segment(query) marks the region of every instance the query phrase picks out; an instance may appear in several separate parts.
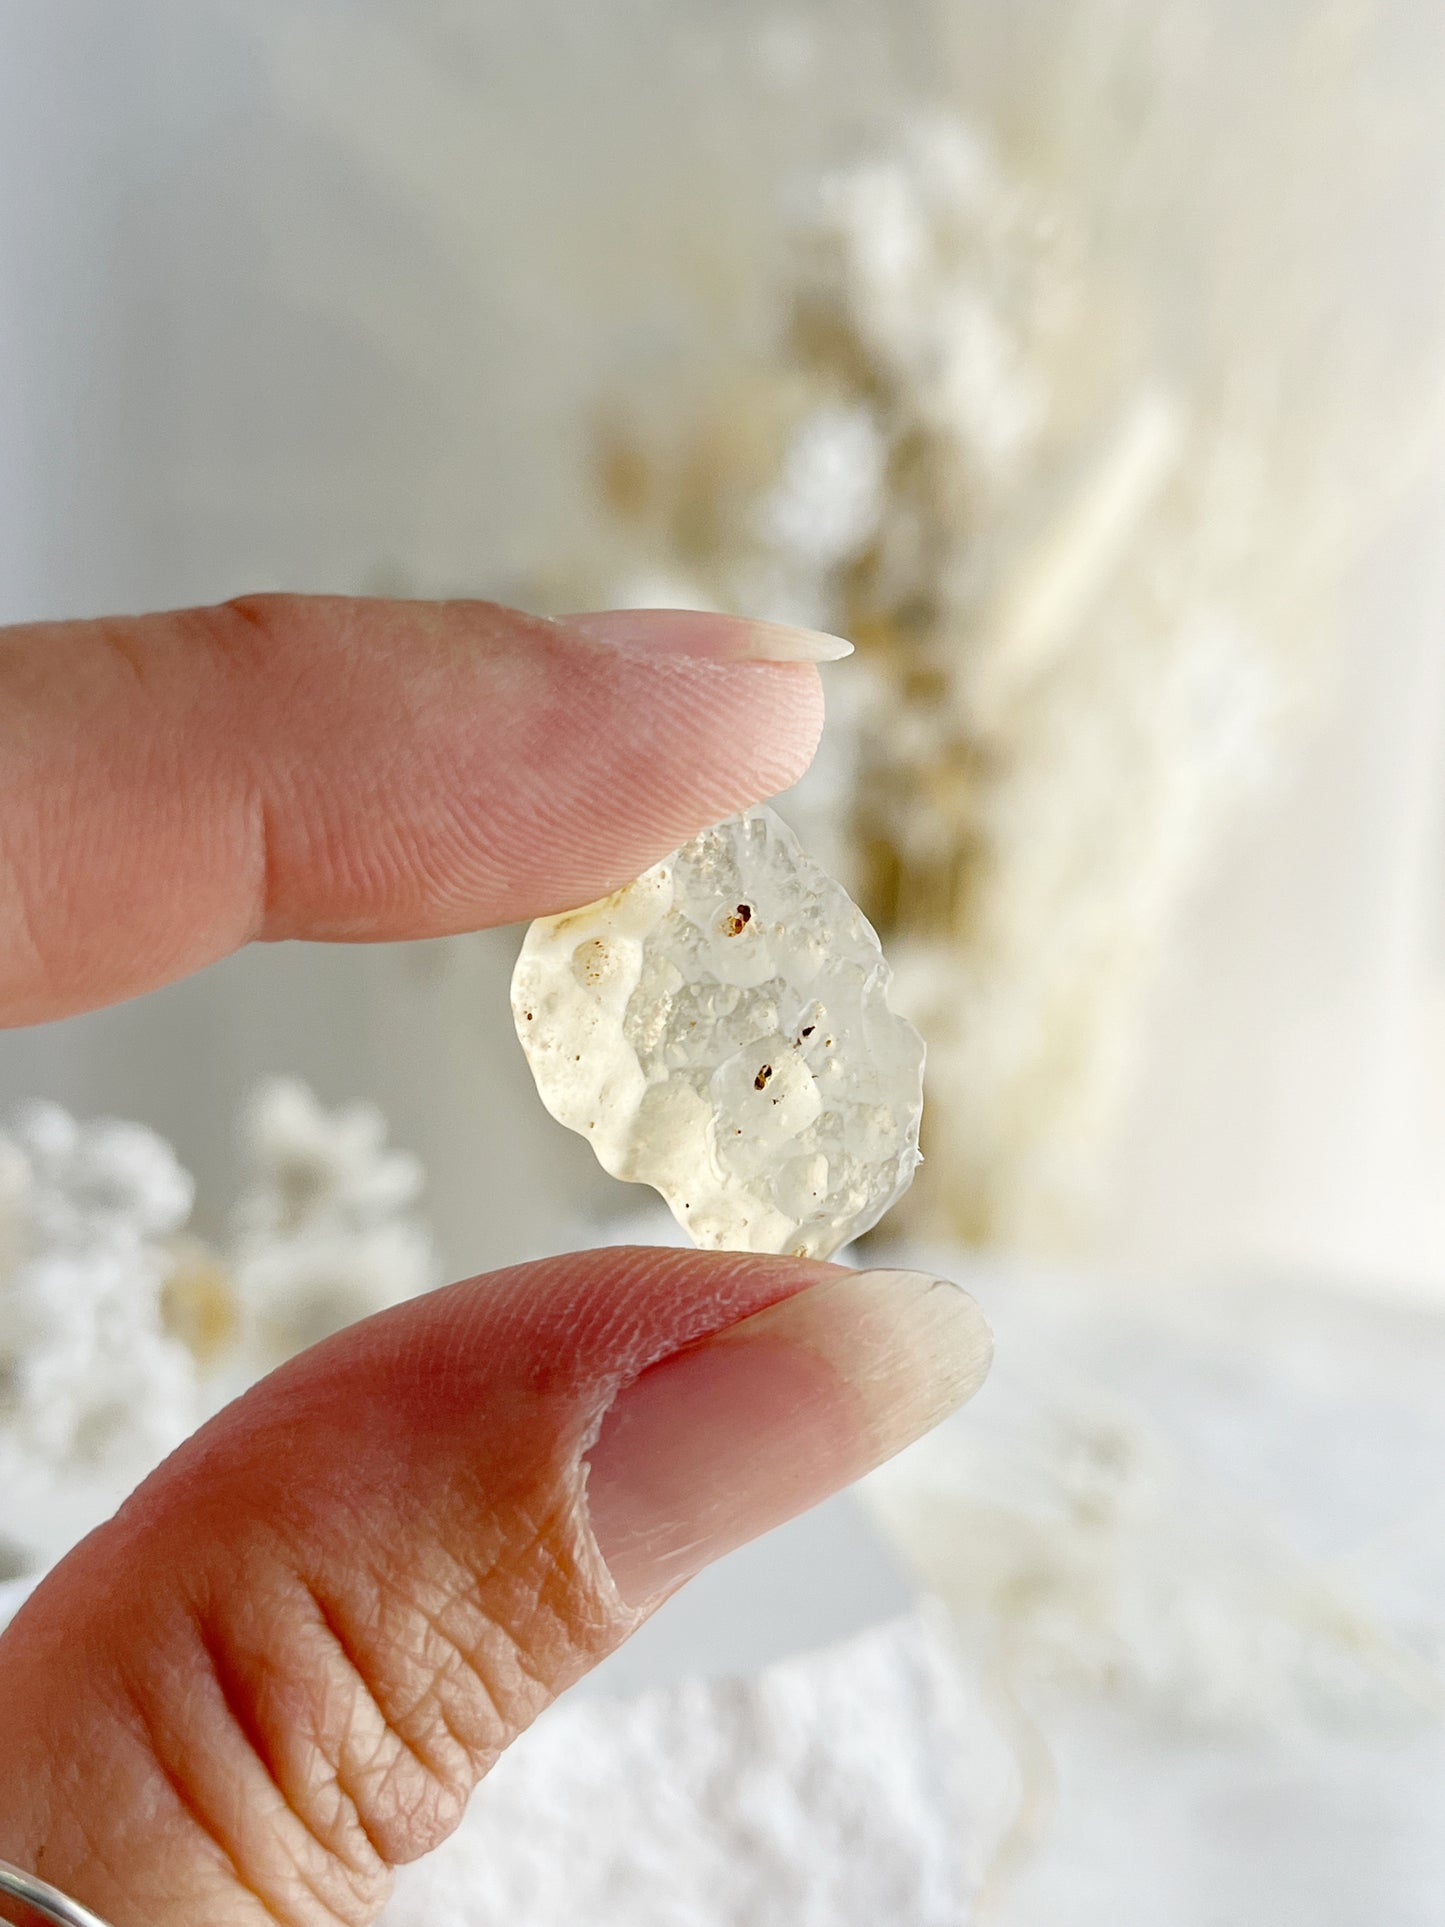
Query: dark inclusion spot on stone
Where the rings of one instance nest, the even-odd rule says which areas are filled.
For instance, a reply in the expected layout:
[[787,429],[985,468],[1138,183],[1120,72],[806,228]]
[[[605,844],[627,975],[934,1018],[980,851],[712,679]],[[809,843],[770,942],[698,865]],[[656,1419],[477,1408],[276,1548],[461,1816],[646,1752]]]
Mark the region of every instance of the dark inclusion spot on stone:
[[773,1075],[773,1068],[771,1064],[765,1064],[760,1070],[754,1081],[754,1088],[760,1091],[764,1089]]

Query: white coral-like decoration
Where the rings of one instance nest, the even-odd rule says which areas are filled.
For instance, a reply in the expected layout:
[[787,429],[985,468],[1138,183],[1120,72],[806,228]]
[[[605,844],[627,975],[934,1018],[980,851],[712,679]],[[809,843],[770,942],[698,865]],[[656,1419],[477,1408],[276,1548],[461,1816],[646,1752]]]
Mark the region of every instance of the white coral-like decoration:
[[249,1179],[234,1215],[231,1261],[243,1315],[244,1345],[259,1369],[280,1361],[359,1319],[411,1298],[436,1282],[430,1230],[411,1212],[424,1184],[422,1165],[411,1154],[386,1147],[386,1122],[375,1105],[355,1104],[329,1111],[297,1080],[277,1078],[260,1087],[247,1107],[241,1131]]
[[82,1485],[98,1492],[101,1512],[188,1435],[200,1416],[198,1376],[191,1352],[165,1328],[163,1292],[171,1261],[167,1242],[190,1214],[194,1186],[163,1139],[140,1125],[107,1120],[82,1124],[51,1103],[24,1110],[0,1141],[0,1539],[11,1543],[4,1562],[16,1568],[54,1549],[51,1533],[69,1534],[67,1495]]
[[0,1136],[0,1588],[52,1564],[186,1437],[219,1401],[314,1341],[435,1283],[431,1234],[413,1209],[424,1179],[418,1160],[386,1146],[385,1122],[374,1107],[360,1104],[327,1111],[300,1082],[278,1079],[257,1091],[245,1114],[243,1136],[248,1173],[228,1248],[215,1249],[187,1233],[195,1186],[166,1141],[142,1125],[112,1120],[79,1122],[54,1103],[30,1106]]

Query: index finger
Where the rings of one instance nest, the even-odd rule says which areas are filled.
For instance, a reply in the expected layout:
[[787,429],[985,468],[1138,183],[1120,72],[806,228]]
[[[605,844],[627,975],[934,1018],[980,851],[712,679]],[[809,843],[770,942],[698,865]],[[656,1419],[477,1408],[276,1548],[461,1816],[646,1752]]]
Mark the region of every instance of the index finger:
[[809,763],[822,722],[818,640],[728,618],[653,611],[553,622],[477,601],[424,604],[272,595],[163,616],[27,626],[0,632],[0,1024],[36,1023],[138,994],[202,967],[252,939],[390,940],[444,935],[572,907],[619,887],[705,825],[788,786]]

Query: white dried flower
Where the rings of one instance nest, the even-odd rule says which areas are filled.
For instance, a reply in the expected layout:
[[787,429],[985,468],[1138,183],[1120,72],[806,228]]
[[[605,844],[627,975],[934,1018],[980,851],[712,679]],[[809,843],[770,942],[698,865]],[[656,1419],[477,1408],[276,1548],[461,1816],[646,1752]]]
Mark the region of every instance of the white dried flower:
[[[423,1181],[417,1160],[386,1147],[384,1121],[369,1105],[326,1112],[302,1084],[280,1079],[258,1091],[244,1118],[251,1179],[237,1210],[234,1249],[225,1255],[180,1232],[190,1216],[194,1184],[164,1140],[141,1125],[111,1120],[81,1123],[53,1103],[30,1106],[0,1138],[0,1587],[43,1569],[115,1508],[124,1495],[195,1428],[218,1393],[237,1391],[263,1370],[344,1325],[414,1295],[435,1281],[430,1235],[411,1209]],[[207,1389],[200,1361],[221,1376]]]
[[377,1107],[360,1103],[328,1111],[298,1080],[274,1079],[256,1091],[243,1118],[243,1141],[250,1177],[235,1213],[231,1259],[245,1327],[247,1349],[259,1366],[277,1362],[363,1317],[413,1297],[436,1282],[430,1232],[410,1211],[423,1187],[423,1169],[415,1156],[387,1147],[385,1121]]
[[66,1493],[84,1487],[93,1516],[99,1516],[185,1437],[200,1416],[197,1374],[190,1352],[164,1329],[162,1294],[170,1259],[165,1241],[187,1220],[193,1185],[165,1141],[140,1125],[109,1121],[81,1124],[55,1104],[23,1111],[0,1145],[0,1536],[41,1556],[61,1550],[75,1533]]
[[869,407],[862,405],[825,405],[804,418],[792,436],[777,485],[759,506],[759,528],[763,541],[811,572],[835,568],[853,559],[874,535],[882,509],[886,443]]

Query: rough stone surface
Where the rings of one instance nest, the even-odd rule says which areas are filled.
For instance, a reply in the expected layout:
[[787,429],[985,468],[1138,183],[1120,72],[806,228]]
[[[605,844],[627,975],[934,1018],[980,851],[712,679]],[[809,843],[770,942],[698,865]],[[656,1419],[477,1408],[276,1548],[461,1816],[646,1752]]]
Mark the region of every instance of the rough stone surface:
[[874,931],[840,885],[813,863],[775,812],[759,806],[708,831],[609,899],[531,927],[512,984],[515,1023],[543,1100],[553,1117],[589,1138],[603,1167],[619,1178],[654,1185],[698,1246],[827,1257],[874,1225],[910,1183],[919,1159],[923,1045],[914,1028],[887,1007],[890,973]]

